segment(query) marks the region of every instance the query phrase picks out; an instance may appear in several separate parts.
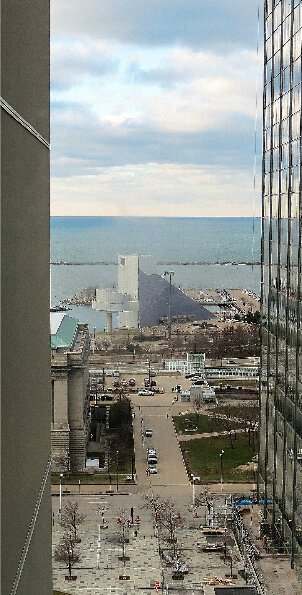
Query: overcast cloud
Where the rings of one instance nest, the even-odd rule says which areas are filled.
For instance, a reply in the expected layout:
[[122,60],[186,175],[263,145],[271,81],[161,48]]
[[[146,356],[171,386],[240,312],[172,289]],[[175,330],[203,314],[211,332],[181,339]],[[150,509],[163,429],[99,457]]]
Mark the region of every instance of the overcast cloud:
[[[157,0],[68,0],[52,0],[51,101],[51,214],[56,215],[98,215],[245,216],[260,215],[261,115],[262,77],[262,37],[257,57],[257,21],[258,1],[254,0]],[[254,191],[254,142],[257,80],[258,86],[257,183]]]

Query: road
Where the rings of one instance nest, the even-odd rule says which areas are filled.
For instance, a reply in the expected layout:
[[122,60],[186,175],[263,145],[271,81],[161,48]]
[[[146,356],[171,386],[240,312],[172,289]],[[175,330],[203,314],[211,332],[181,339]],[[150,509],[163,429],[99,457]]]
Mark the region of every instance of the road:
[[[178,443],[172,419],[172,410],[171,397],[166,395],[155,395],[150,397],[134,395],[131,398],[135,414],[134,422],[135,454],[137,478],[138,486],[145,487],[151,485],[153,489],[161,494],[170,495],[173,493],[188,493],[190,485]],[[158,461],[157,466],[158,474],[147,476],[146,469],[148,467],[146,455],[147,447],[152,445],[156,449]],[[148,438],[144,435],[146,428],[151,428],[153,432],[153,436]]]

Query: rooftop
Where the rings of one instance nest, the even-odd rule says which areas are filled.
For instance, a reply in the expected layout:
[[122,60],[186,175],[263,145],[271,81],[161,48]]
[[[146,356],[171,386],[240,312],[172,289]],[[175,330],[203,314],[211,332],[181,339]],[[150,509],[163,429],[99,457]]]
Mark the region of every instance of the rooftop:
[[61,312],[55,312],[51,314],[50,319],[51,341],[51,349],[55,349],[59,347],[72,348],[74,340],[76,334],[79,321]]

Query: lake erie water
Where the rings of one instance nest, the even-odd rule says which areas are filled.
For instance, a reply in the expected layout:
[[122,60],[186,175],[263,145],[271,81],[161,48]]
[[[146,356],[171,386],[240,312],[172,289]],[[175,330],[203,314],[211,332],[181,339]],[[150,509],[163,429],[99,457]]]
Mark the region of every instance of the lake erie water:
[[[65,299],[72,297],[78,292],[90,286],[98,286],[111,289],[117,287],[117,258],[119,254],[151,254],[156,256],[158,263],[158,273],[162,274],[166,269],[174,271],[173,284],[184,289],[230,289],[249,288],[259,295],[260,291],[260,265],[246,263],[259,263],[261,256],[261,218],[183,218],[131,217],[51,217],[51,263],[61,263],[51,265],[51,305],[56,306]],[[90,306],[73,306],[69,313],[83,322],[88,322],[90,329],[103,330],[106,325],[106,314],[94,311]]]

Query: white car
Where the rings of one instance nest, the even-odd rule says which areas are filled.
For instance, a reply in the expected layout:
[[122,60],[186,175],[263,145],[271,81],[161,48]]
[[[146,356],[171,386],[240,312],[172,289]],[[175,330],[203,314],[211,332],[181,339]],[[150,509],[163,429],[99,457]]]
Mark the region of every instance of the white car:
[[157,474],[157,467],[154,465],[149,465],[149,473],[152,474]]
[[139,390],[138,393],[141,396],[152,396],[154,395],[154,391],[153,391],[142,389],[143,390]]

